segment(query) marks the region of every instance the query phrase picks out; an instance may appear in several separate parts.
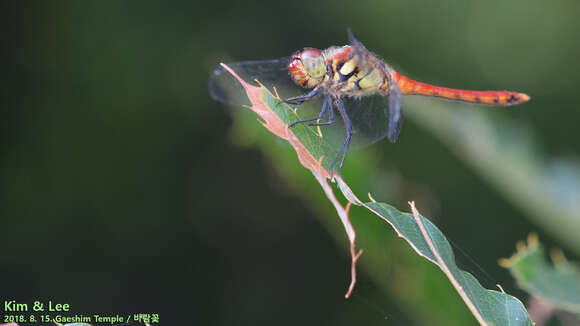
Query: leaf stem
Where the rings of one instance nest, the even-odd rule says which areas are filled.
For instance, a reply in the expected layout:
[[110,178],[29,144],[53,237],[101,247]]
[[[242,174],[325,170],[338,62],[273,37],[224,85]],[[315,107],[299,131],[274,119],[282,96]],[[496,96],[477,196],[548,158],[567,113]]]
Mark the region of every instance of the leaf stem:
[[335,207],[341,221],[344,226],[350,243],[351,263],[351,280],[345,296],[348,300],[352,293],[356,284],[356,264],[363,252],[363,250],[356,250],[356,233],[349,217],[349,211],[352,203],[350,200],[344,208],[336,197],[332,188],[325,178],[315,173],[313,173],[315,177],[322,187],[327,197]]

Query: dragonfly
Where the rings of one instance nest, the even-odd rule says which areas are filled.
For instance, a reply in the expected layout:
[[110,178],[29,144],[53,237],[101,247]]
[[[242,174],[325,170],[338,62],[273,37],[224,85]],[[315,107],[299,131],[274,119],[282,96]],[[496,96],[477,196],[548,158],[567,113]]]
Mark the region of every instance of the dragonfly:
[[[319,113],[312,117],[295,121],[289,127],[305,123],[312,127],[325,127],[337,124],[336,111],[340,117],[345,135],[329,168],[331,175],[340,159],[339,169],[342,169],[354,135],[360,135],[359,147],[371,144],[386,137],[394,144],[397,140],[401,131],[403,119],[401,104],[402,95],[415,95],[435,97],[447,100],[481,104],[491,106],[508,106],[520,104],[531,99],[527,94],[505,90],[497,91],[480,91],[456,89],[437,86],[417,81],[400,74],[357,40],[349,27],[348,31],[349,45],[329,47],[323,50],[309,47],[284,58],[271,60],[235,62],[227,65],[247,80],[257,79],[266,86],[276,87],[281,95],[281,90],[291,90],[286,94],[294,94],[280,100],[279,104],[284,103],[298,108],[306,103],[316,99],[322,102]],[[235,91],[234,80],[224,81],[225,70],[221,67],[215,70],[210,78],[209,86],[211,96],[216,100],[230,104],[241,104],[232,96],[233,92],[242,92],[239,88]]]

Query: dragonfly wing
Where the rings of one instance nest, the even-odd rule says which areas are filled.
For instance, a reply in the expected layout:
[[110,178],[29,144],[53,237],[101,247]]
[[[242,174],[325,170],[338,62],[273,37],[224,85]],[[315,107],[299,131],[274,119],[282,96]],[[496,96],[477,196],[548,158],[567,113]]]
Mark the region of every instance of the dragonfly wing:
[[355,37],[351,29],[349,27],[347,31],[348,32],[349,42],[353,50],[352,57],[357,57],[357,62],[362,71],[367,71],[374,68],[368,64],[375,62],[380,61],[380,59],[370,51],[359,41]]
[[[366,62],[381,62],[380,66],[375,68],[381,69],[388,79],[389,85],[389,101],[388,105],[389,111],[388,115],[389,119],[388,126],[388,137],[391,142],[396,142],[401,130],[403,119],[401,108],[401,92],[396,81],[393,80],[392,76],[393,70],[375,55],[371,52],[359,41],[355,37],[351,29],[348,28],[349,41],[355,52],[354,55],[359,57],[358,63],[362,65]],[[372,60],[367,59],[371,56]],[[363,67],[367,69],[370,67]]]
[[[354,55],[359,57],[357,60],[364,70],[376,68],[381,70],[387,76],[389,83],[389,101],[388,106],[389,110],[388,117],[389,117],[388,132],[389,140],[394,143],[399,136],[403,122],[403,116],[401,112],[401,91],[399,87],[392,77],[393,70],[375,55],[371,52],[358,40],[354,36],[350,27],[348,30],[348,38],[350,43],[354,50]],[[373,62],[379,66],[371,67],[366,66],[363,65],[368,62]],[[387,106],[382,106],[385,110]]]
[[351,28],[349,27],[347,30],[349,41],[350,44],[356,48],[362,48],[366,49],[362,43],[356,39],[353,33]]
[[[403,117],[401,109],[401,99],[402,95],[400,90],[396,82],[394,82],[389,76],[389,85],[390,83],[389,92],[389,119],[388,138],[393,144],[397,139],[401,131],[403,121]],[[390,76],[390,74],[387,75]]]
[[[344,97],[345,109],[353,127],[353,136],[351,148],[355,149],[365,147],[377,142],[387,137],[392,142],[396,141],[400,133],[403,120],[401,109],[401,94],[397,86],[393,89],[388,97],[383,96],[379,94],[357,98]],[[328,139],[344,139],[345,135],[343,122],[339,119],[334,127],[326,133],[331,134]],[[341,142],[335,141],[337,144]]]
[[[293,82],[288,72],[288,64],[291,58],[282,58],[281,59],[254,61],[248,61],[227,63],[228,66],[247,82],[256,85],[256,79],[265,86],[272,91],[274,86],[282,98],[293,97],[305,92]],[[239,83],[224,67],[220,66],[214,70],[209,79],[208,87],[211,97],[215,100],[232,105],[250,105],[249,101],[242,86]]]
[[[297,85],[296,85],[290,76],[288,70],[288,64],[291,58],[281,58],[272,60],[235,62],[226,64],[245,81],[251,84],[258,85],[255,81],[256,79],[273,93],[275,88],[281,99],[285,99],[302,95],[309,91]],[[213,72],[209,79],[208,87],[210,94],[213,99],[233,106],[252,105],[240,83],[223,67],[219,66]],[[295,112],[297,120],[308,119],[318,116],[322,108],[322,96],[316,96],[316,97],[303,103],[295,108],[299,109]],[[344,135],[340,143],[344,142]],[[313,128],[313,133],[317,130]],[[327,117],[322,120],[326,121]]]
[[[388,125],[386,121],[386,115],[388,104],[387,98],[377,94],[378,95],[367,96],[356,98],[344,97],[345,108],[348,116],[351,121],[353,128],[353,136],[351,148],[356,149],[368,146],[384,138],[388,135]],[[342,124],[342,120],[338,123]]]

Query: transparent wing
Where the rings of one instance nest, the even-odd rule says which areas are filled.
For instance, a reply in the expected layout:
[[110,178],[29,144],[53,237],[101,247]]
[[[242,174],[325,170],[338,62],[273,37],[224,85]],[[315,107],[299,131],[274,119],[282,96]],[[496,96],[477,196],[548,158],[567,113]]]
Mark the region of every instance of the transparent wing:
[[389,133],[389,129],[390,121],[387,120],[387,111],[389,107],[388,98],[378,95],[367,96],[356,99],[354,98],[345,98],[345,107],[348,115],[351,120],[353,127],[353,134],[352,147],[353,149],[366,147],[385,138]]
[[402,95],[397,83],[389,76],[393,76],[389,72],[388,77],[389,85],[389,125],[388,138],[393,144],[397,139],[401,131],[403,121],[403,117],[401,109],[401,99]]
[[[354,55],[359,57],[357,61],[365,69],[369,69],[374,68],[379,69],[387,76],[389,84],[389,94],[388,105],[385,98],[381,100],[386,103],[372,103],[372,105],[378,105],[385,110],[384,112],[387,116],[386,109],[388,106],[388,129],[384,131],[382,126],[374,131],[377,136],[372,138],[373,132],[369,132],[370,139],[374,139],[373,143],[387,136],[391,142],[396,142],[402,127],[403,118],[401,110],[401,92],[396,82],[392,77],[393,70],[379,58],[371,52],[359,41],[355,37],[350,27],[348,30],[349,41],[354,50]],[[377,109],[372,109],[370,115],[374,118],[378,118],[379,113]],[[365,63],[374,63],[376,67],[365,67]],[[379,102],[376,99],[371,101]],[[384,127],[386,128],[386,123]]]
[[[265,86],[272,91],[274,86],[282,98],[286,98],[299,95],[305,93],[305,89],[298,86],[293,82],[288,72],[289,57],[271,60],[249,61],[227,63],[241,78],[250,83],[255,83],[256,78]],[[234,78],[227,70],[220,66],[213,71],[209,79],[208,87],[211,97],[215,100],[232,105],[251,105],[241,85]]]
[[[351,29],[349,27],[347,30],[350,44],[353,49],[353,53],[352,56],[356,56],[358,57],[357,61],[361,69],[361,70],[365,71],[371,69],[371,63],[381,62],[383,61],[370,51],[359,41],[355,37]],[[384,67],[375,67],[381,69]]]
[[[358,149],[366,147],[375,143],[387,137],[391,140],[391,128],[395,130],[394,134],[399,135],[402,118],[400,111],[400,97],[386,97],[379,94],[357,98],[343,97],[344,106],[353,128],[353,137],[351,141],[350,149]],[[335,114],[335,123],[331,126],[321,126],[322,134],[335,148],[339,148],[343,143],[346,136],[346,130],[343,121],[338,114]]]

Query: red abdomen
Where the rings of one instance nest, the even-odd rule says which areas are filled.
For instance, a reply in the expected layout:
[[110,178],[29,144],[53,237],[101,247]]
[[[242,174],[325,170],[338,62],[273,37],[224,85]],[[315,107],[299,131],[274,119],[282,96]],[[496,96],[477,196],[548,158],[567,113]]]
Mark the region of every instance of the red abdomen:
[[453,100],[474,103],[479,103],[498,106],[506,106],[519,104],[527,101],[531,98],[527,94],[508,91],[480,91],[464,90],[441,87],[419,82],[402,75],[394,71],[393,77],[404,95],[417,95],[437,97]]

